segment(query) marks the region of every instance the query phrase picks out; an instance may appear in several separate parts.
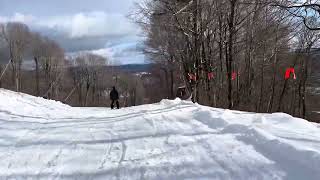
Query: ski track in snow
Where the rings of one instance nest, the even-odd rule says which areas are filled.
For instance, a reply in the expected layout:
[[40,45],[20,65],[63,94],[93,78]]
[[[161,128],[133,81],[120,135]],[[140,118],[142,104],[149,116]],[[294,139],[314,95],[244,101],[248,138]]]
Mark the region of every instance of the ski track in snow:
[[320,180],[320,126],[282,113],[268,114],[260,114],[211,108],[178,99],[172,101],[164,100],[159,103],[110,111],[108,108],[74,108],[57,102],[0,89],[0,179],[96,179],[125,180],[129,179],[146,180],[179,180],[186,179],[190,180],[209,179],[234,180],[299,180],[303,179]]

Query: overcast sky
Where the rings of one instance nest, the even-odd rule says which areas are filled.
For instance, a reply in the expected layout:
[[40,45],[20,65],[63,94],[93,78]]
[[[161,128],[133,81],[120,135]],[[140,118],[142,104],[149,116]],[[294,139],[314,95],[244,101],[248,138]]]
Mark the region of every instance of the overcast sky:
[[59,42],[66,50],[66,52],[73,52],[89,50],[102,55],[107,56],[113,61],[125,64],[130,63],[145,63],[145,58],[141,51],[139,50],[143,42],[140,30],[134,23],[130,22],[126,17],[134,6],[134,3],[140,0],[0,0],[0,22],[18,21],[27,24],[32,30],[40,32]]

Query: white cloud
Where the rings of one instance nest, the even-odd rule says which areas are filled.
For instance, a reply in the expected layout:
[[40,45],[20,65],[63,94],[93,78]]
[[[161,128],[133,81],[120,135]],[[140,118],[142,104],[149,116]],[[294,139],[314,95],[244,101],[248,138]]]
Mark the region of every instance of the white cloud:
[[103,49],[99,49],[90,51],[91,53],[102,56],[103,57],[107,58],[112,61],[113,59],[113,54],[114,54],[111,48],[101,48]]
[[103,48],[92,50],[87,50],[70,53],[68,53],[69,58],[70,57],[77,57],[79,54],[84,53],[92,53],[98,55],[99,55],[108,59],[108,63],[111,64],[115,65],[122,64],[141,64],[146,63],[144,55],[140,52],[134,49],[136,49],[138,45],[139,44],[131,42],[127,42],[129,43],[122,43],[117,45],[107,46]]
[[35,22],[35,17],[31,15],[26,15],[19,13],[15,13],[14,15],[10,17],[4,16],[0,16],[0,23],[13,22],[21,22],[27,24],[32,24],[34,20]]
[[137,27],[133,24],[128,21],[124,15],[120,14],[108,14],[104,12],[91,12],[87,13],[79,13],[72,15],[63,16],[41,17],[40,18],[30,15],[23,14],[17,13],[10,17],[0,16],[0,22],[21,22],[35,28],[46,28],[53,29],[61,33],[67,34],[71,38],[77,38],[97,36],[116,36],[131,35],[135,35],[140,32]]
[[99,11],[93,11],[88,13],[76,13],[71,15],[41,16],[36,16],[25,14],[17,13],[12,16],[0,16],[0,22],[21,22],[26,24],[33,30],[41,32],[47,36],[53,38],[69,51],[68,55],[73,56],[80,52],[90,52],[107,58],[111,64],[122,64],[143,63],[145,62],[145,58],[141,51],[136,48],[144,38],[138,36],[140,29],[130,22],[124,15],[115,13],[111,14]]

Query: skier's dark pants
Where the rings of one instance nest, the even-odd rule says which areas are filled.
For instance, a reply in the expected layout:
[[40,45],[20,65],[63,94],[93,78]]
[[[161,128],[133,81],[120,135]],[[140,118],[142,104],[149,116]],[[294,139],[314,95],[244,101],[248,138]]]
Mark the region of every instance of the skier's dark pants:
[[114,109],[114,102],[116,102],[117,109],[119,109],[119,101],[117,100],[112,100],[111,107],[111,109]]

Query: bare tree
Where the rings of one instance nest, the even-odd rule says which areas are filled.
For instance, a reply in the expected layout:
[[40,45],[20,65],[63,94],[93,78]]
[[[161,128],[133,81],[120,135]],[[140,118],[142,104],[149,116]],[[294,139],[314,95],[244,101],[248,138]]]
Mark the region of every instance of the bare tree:
[[[106,65],[107,61],[104,57],[96,55],[89,53],[81,53],[76,59],[76,64],[77,66],[75,70],[73,75],[75,80],[75,84],[79,87],[78,88],[79,101],[82,106],[87,106],[88,102],[89,91],[92,89],[92,100],[94,100],[94,98],[96,91],[97,87],[99,84],[98,74],[101,73],[102,68]],[[83,95],[83,88],[84,90],[84,98]]]
[[2,35],[6,41],[9,48],[10,55],[11,61],[11,65],[13,73],[12,74],[12,80],[14,83],[16,88],[16,92],[21,90],[21,68],[24,56],[27,50],[27,46],[30,40],[30,33],[29,28],[25,25],[21,23],[6,23],[8,24],[2,26]]
[[182,69],[181,73],[189,90],[193,93],[194,101],[207,105],[263,112],[273,112],[282,103],[292,104],[294,100],[286,99],[280,102],[282,94],[282,89],[293,91],[293,95],[298,98],[296,89],[292,86],[284,86],[283,75],[279,73],[279,68],[285,68],[289,64],[285,59],[296,55],[290,50],[293,39],[297,36],[297,28],[301,26],[289,12],[274,5],[276,1],[260,0],[255,1],[243,0],[203,1],[196,0],[190,1],[149,0],[138,7],[138,11],[135,15],[137,23],[141,25],[148,36],[146,53],[155,61],[165,64],[171,59]]
[[65,63],[64,50],[54,41],[47,38],[44,38],[42,43],[42,50],[41,54],[42,54],[41,58],[37,60],[39,60],[39,64],[41,69],[44,73],[44,78],[47,85],[47,87],[44,96],[50,99],[58,95],[58,92],[57,92],[59,84],[60,81],[63,73]]
[[[301,27],[301,33],[299,33],[299,37],[298,41],[299,43],[299,47],[304,54],[305,54],[304,58],[301,58],[301,66],[300,75],[301,77],[299,81],[299,85],[298,89],[299,93],[299,99],[298,108],[299,116],[303,118],[306,118],[306,94],[307,94],[306,90],[307,82],[310,72],[310,68],[311,50],[312,48],[320,38],[319,34],[309,28],[305,27]],[[295,112],[295,108],[293,111]],[[296,108],[296,106],[293,107]]]
[[306,28],[313,31],[320,30],[320,25],[319,21],[315,21],[311,19],[319,19],[320,15],[320,5],[318,0],[304,0],[304,2],[298,1],[287,0],[285,1],[278,2],[273,6],[277,6],[281,8],[286,9],[289,13],[295,17],[299,18],[303,23]]
[[35,91],[36,89],[36,95],[39,96],[40,96],[40,78],[39,65],[39,61],[44,58],[45,54],[44,53],[43,48],[45,48],[45,41],[41,35],[37,33],[33,33],[31,38],[32,40],[31,53],[32,53],[35,65],[36,70],[35,68],[36,73],[35,78],[36,82],[36,86]]

